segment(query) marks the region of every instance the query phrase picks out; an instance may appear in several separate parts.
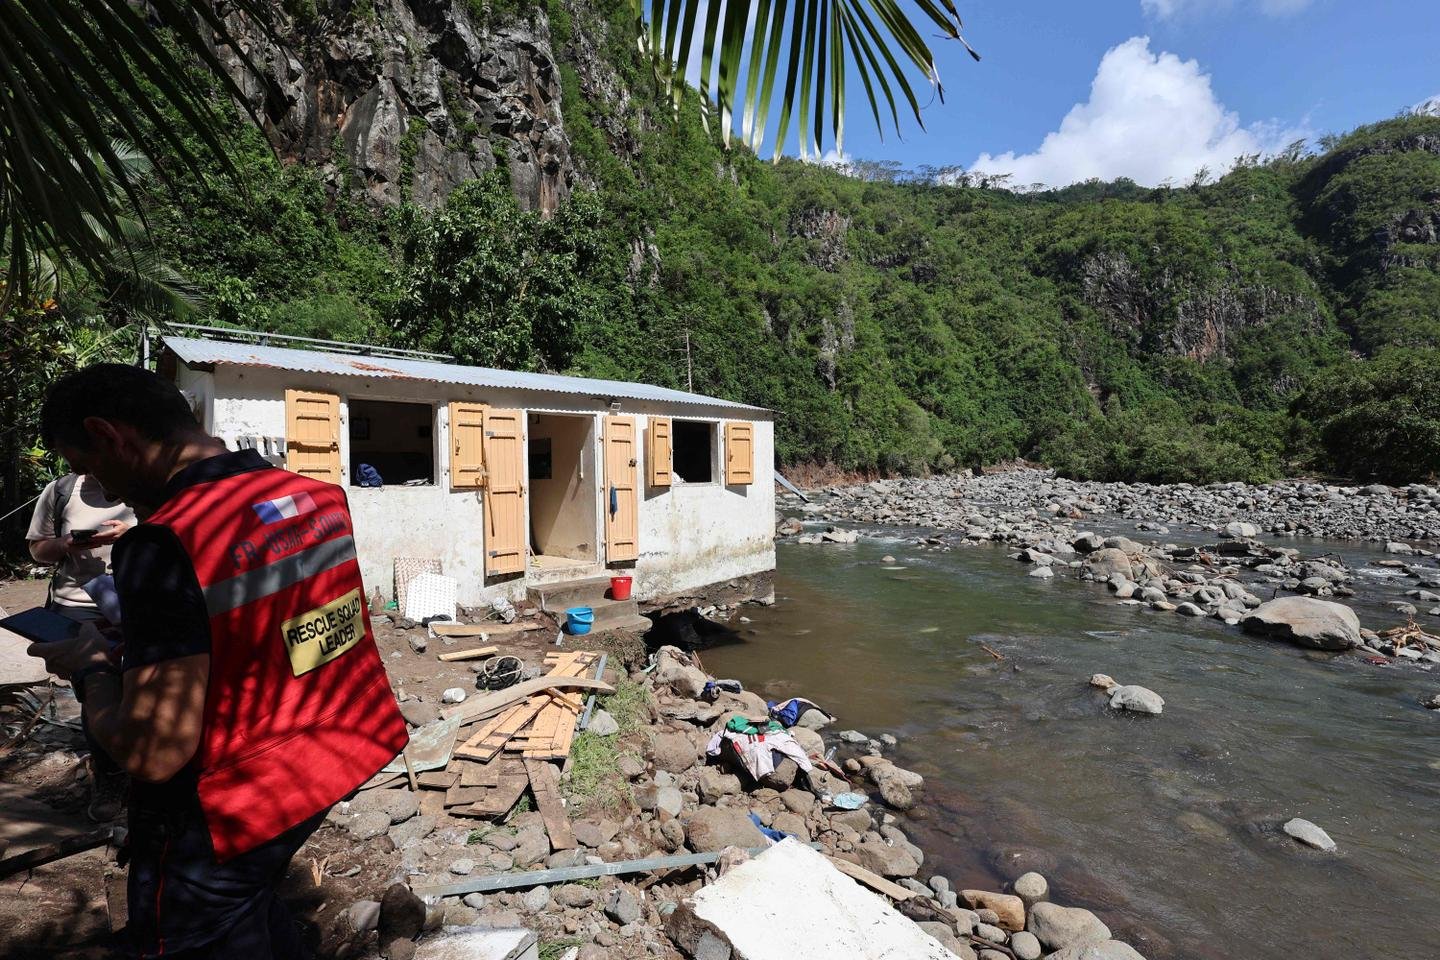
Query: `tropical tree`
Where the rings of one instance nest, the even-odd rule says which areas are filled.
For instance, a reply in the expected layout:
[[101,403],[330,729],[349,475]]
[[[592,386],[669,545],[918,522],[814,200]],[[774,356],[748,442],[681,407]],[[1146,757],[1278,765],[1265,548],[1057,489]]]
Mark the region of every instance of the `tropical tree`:
[[[222,67],[217,50],[230,46],[249,70],[254,66],[234,42],[225,18],[240,13],[268,30],[274,4],[265,0],[226,0],[223,16],[214,0],[2,0],[0,9],[0,318],[18,301],[32,305],[47,280],[70,271],[112,272],[138,255],[121,223],[129,210],[140,211],[136,181],[112,143],[117,136],[153,162],[170,156],[197,167],[205,153],[234,176],[206,73],[212,74],[238,104],[247,105],[234,79]],[[827,124],[842,148],[847,75],[852,68],[861,79],[875,120],[882,127],[882,103],[898,126],[896,90],[918,122],[921,104],[902,64],[910,65],[941,93],[935,59],[912,19],[892,0],[689,0],[649,0],[631,1],[656,78],[680,103],[680,78],[694,51],[700,59],[705,117],[717,105],[728,144],[744,54],[749,56],[743,95],[742,140],[757,151],[763,139],[776,80],[784,75],[777,144],[784,144],[793,110],[798,106],[801,154],[819,153]],[[961,21],[952,0],[914,0],[922,22],[935,25],[944,37],[960,39]]]

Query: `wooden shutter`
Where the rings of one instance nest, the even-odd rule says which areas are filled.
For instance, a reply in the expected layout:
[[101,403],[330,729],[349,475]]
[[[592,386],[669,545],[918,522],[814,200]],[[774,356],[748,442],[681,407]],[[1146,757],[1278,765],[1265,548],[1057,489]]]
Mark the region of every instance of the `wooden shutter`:
[[638,559],[638,492],[636,488],[636,443],[634,418],[626,416],[605,416],[603,420],[605,483],[603,506],[605,516],[606,562],[632,561]]
[[485,407],[483,414],[483,455],[485,471],[484,493],[485,567],[487,576],[523,572],[526,566],[527,550],[524,479],[524,413],[519,410],[498,410]]
[[654,487],[671,487],[673,454],[672,443],[672,420],[666,417],[649,417],[648,424],[646,458],[649,486]]
[[285,394],[286,406],[286,469],[301,475],[336,484],[341,482],[339,438],[340,424],[339,395],[331,393],[293,389],[287,389]]
[[453,400],[449,405],[450,465],[450,486],[452,490],[482,489],[485,485],[485,470],[483,436],[485,407],[481,404]]
[[726,461],[725,470],[725,484],[730,485],[744,485],[754,483],[753,450],[753,424],[746,422],[726,422],[725,433]]

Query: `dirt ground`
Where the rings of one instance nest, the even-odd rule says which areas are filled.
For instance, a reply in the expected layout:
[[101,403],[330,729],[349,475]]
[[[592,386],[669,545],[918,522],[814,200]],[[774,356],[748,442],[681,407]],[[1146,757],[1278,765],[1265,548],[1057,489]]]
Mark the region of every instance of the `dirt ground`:
[[[114,866],[114,847],[98,849],[0,881],[0,955],[10,960],[30,958],[100,958],[113,956],[114,933],[124,927],[123,869]],[[54,707],[45,714],[56,722],[37,722],[23,741],[0,755],[0,838],[12,840],[10,854],[97,828],[85,816],[88,794],[82,736],[74,724],[80,711],[67,685],[28,688],[42,699],[54,695]],[[322,957],[361,955],[367,948],[354,940],[344,914],[354,901],[377,897],[391,881],[404,878],[394,846],[385,835],[358,844],[344,830],[326,822],[295,858],[281,893],[308,928],[310,941]],[[540,629],[490,639],[426,639],[423,652],[416,649],[427,635],[424,626],[406,630],[377,618],[375,639],[399,700],[438,705],[445,688],[476,689],[470,662],[441,662],[438,653],[490,644],[536,668],[555,646],[558,630],[553,618],[520,607]],[[561,648],[609,652],[613,666],[621,670],[644,663],[644,646],[638,635],[612,634],[587,637],[583,646],[567,636]],[[44,581],[14,581],[0,584],[0,605],[12,613],[44,602]],[[35,711],[0,680],[0,715],[6,743]]]

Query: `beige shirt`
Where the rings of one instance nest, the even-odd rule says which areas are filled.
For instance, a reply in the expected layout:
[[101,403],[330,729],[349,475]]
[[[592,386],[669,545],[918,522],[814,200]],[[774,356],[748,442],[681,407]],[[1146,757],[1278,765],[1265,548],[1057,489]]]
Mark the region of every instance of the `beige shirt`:
[[[106,520],[119,520],[133,526],[136,521],[133,511],[122,502],[108,500],[99,482],[87,475],[82,477],[73,490],[60,523],[56,523],[56,482],[51,482],[42,493],[36,504],[27,535],[28,542],[49,539],[81,529],[99,530]],[[111,545],[69,553],[60,561],[52,578],[52,596],[57,605],[93,607],[93,603],[83,589],[83,585],[96,577],[110,572]]]

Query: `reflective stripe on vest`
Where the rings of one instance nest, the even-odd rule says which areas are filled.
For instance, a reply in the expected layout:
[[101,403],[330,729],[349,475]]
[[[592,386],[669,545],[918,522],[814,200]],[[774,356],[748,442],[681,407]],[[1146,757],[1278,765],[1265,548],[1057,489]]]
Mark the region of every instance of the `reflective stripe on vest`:
[[203,588],[206,604],[211,616],[232,610],[247,603],[262,599],[348,561],[356,559],[353,536],[346,535],[316,545],[272,562],[265,566],[217,582]]

